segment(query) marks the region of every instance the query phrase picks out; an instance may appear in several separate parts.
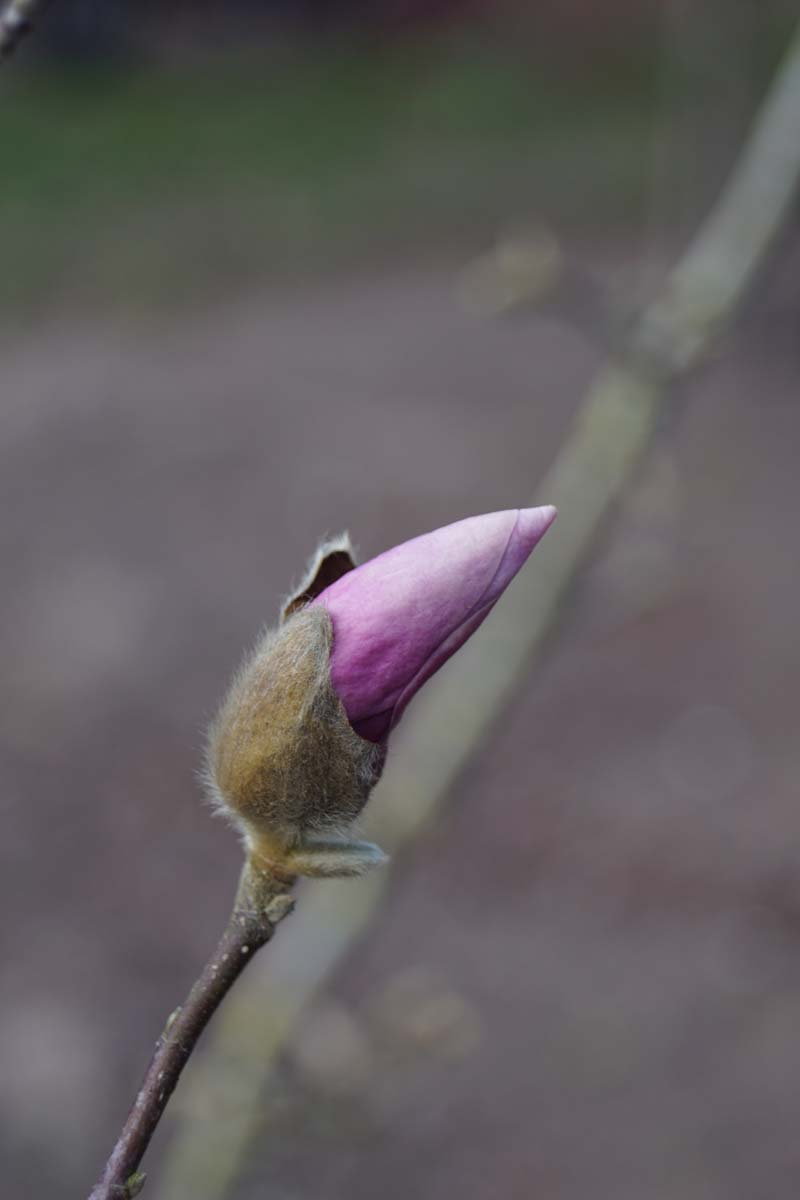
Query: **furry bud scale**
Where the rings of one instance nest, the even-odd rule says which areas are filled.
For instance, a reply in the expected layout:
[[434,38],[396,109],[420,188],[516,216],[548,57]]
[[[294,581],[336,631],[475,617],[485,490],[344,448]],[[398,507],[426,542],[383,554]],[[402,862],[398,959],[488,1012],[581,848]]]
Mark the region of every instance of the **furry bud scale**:
[[346,839],[349,827],[362,810],[380,773],[384,756],[380,749],[356,734],[330,681],[331,621],[324,609],[304,607],[292,614],[278,630],[266,633],[236,676],[210,731],[207,767],[212,792],[219,806],[241,830],[251,859],[290,874],[357,874],[383,857],[376,847]]

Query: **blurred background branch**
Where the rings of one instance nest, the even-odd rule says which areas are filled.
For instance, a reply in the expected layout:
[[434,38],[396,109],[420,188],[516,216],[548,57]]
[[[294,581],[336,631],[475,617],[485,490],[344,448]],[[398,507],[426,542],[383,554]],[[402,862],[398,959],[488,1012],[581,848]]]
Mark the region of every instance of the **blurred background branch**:
[[590,342],[608,353],[618,353],[625,331],[625,307],[596,274],[563,250],[553,232],[542,227],[503,238],[487,253],[467,265],[459,281],[459,295],[468,309],[484,317],[510,317],[532,312],[538,315],[546,315],[570,325]]
[[[597,535],[645,455],[671,395],[671,385],[706,354],[745,295],[786,218],[800,173],[800,32],[798,28],[721,197],[654,300],[631,325],[626,342],[593,382],[563,447],[537,490],[537,498],[559,506],[558,531],[540,547],[536,567],[518,580],[481,633],[417,701],[400,730],[392,766],[373,803],[372,826],[379,842],[397,855],[431,822],[520,682],[543,652],[564,598],[593,547]],[[191,1195],[217,1200],[229,1195],[259,1124],[259,1098],[277,1054],[293,1033],[307,1001],[312,998],[372,919],[389,880],[382,872],[361,883],[308,886],[288,936],[278,940],[265,971],[256,968],[231,999],[203,1053],[190,1066],[180,1098],[183,1116],[161,1177],[160,1200],[182,1200]],[[558,278],[560,255],[552,245],[531,271],[521,271],[501,255],[493,261],[495,294],[521,304],[528,290],[535,298]],[[226,1096],[237,1098],[224,1123],[214,1120]]]
[[0,12],[0,58],[10,54],[24,35],[28,32],[35,17],[45,6],[48,0],[11,0]]

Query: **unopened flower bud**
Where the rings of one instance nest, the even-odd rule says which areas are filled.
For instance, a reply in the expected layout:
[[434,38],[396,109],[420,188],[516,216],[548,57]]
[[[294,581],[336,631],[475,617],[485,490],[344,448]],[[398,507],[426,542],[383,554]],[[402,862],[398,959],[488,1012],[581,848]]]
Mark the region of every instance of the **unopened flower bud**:
[[210,731],[207,759],[208,785],[217,805],[241,829],[252,865],[283,874],[338,875],[359,874],[385,857],[375,845],[351,839],[350,832],[382,770],[387,737],[415,692],[477,628],[554,519],[555,509],[543,508],[496,513],[464,520],[403,544],[357,568],[346,536],[320,547],[301,586],[284,606],[281,626],[263,636],[235,678]]
[[415,693],[476,630],[554,520],[557,511],[550,506],[520,510],[510,510],[469,518],[420,536],[395,547],[339,578],[322,592],[314,604],[325,607],[333,620],[334,636],[331,669],[334,686],[356,731],[373,742],[384,741]]

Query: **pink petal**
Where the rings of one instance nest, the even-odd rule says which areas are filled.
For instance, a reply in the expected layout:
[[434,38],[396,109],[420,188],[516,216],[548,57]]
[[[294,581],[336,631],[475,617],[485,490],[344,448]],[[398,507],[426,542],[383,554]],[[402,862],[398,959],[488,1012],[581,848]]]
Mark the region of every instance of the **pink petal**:
[[331,662],[333,684],[357,733],[372,741],[386,738],[415,692],[475,631],[556,517],[555,509],[549,507],[509,510],[465,519],[394,547],[338,579],[313,602],[324,604],[332,619],[334,634]]

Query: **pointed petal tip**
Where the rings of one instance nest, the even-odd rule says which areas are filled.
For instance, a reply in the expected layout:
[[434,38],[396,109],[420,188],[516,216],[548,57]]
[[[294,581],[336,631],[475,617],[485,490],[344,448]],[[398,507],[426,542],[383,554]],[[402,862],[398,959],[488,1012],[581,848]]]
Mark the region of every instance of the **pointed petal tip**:
[[552,505],[542,505],[521,510],[523,513],[535,515],[549,526],[557,515],[557,509]]
[[519,510],[517,527],[520,535],[532,548],[545,534],[557,517],[557,509],[551,505],[544,506],[534,507]]

